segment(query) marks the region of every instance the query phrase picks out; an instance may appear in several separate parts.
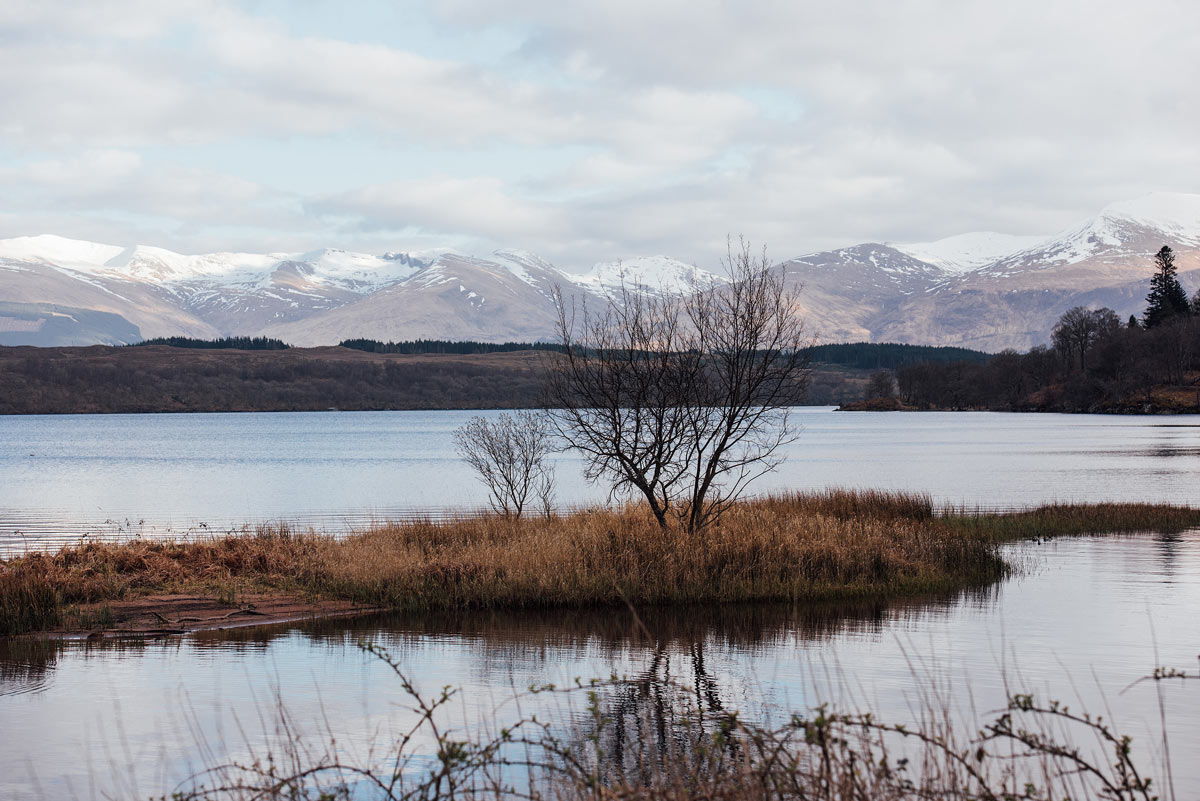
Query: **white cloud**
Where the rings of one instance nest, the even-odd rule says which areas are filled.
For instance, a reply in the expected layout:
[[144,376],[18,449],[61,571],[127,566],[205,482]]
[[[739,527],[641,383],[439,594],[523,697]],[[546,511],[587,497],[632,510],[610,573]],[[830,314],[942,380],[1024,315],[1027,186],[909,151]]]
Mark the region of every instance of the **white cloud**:
[[[303,9],[360,17],[363,36],[349,40],[288,18],[263,19],[257,5],[223,0],[64,2],[13,1],[0,8],[0,154],[8,199],[0,202],[6,231],[75,218],[112,223],[112,240],[153,234],[166,246],[227,247],[230,236],[295,246],[404,247],[408,236],[534,248],[572,265],[653,250],[703,262],[732,230],[767,240],[780,255],[870,239],[918,240],[982,228],[1021,233],[1049,232],[1114,200],[1153,188],[1200,191],[1200,111],[1191,84],[1200,67],[1200,8],[1172,0],[1138,3],[1015,0],[1005,3],[876,0],[861,3],[628,0],[579,5],[536,0],[451,0],[428,6],[425,18],[445,46],[421,47],[405,30],[373,32],[369,7],[312,0]],[[331,175],[301,195],[253,175],[237,152],[247,137],[318,142],[335,162],[345,147],[366,147],[379,169],[368,185]],[[561,158],[487,166],[486,154],[506,147],[576,153],[565,167]],[[480,32],[500,29],[519,43],[507,53],[468,51]],[[476,166],[471,175],[446,164],[447,151]]]
[[510,237],[514,240],[551,235],[559,231],[566,233],[561,210],[552,205],[526,201],[507,194],[499,181],[488,179],[433,178],[428,180],[392,182],[363,188],[314,200],[309,207],[314,214],[344,220],[354,220],[353,226],[363,230],[397,231],[414,230],[446,239],[464,235],[501,242]]

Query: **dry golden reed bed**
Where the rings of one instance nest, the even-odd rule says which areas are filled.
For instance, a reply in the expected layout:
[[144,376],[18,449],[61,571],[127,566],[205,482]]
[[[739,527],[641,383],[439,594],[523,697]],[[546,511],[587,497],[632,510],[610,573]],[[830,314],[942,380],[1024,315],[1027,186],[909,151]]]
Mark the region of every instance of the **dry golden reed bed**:
[[341,538],[269,528],[250,535],[181,542],[137,541],[121,544],[92,543],[0,561],[0,635],[55,629],[74,606],[167,592],[206,592],[235,601],[239,592],[278,589],[402,610],[804,600],[917,594],[949,590],[995,580],[1008,570],[995,545],[1006,540],[1096,532],[1175,531],[1200,526],[1200,510],[1162,505],[1124,504],[1050,506],[1013,514],[938,513],[928,497],[897,493],[835,491],[778,496],[739,503],[718,525],[698,535],[661,531],[640,507],[582,512],[561,517],[514,520],[490,517],[443,523],[382,524]]

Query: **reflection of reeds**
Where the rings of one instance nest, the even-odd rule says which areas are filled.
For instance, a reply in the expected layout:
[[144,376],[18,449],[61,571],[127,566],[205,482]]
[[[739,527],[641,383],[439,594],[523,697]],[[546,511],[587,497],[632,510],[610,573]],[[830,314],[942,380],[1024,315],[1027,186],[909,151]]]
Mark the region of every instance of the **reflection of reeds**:
[[413,522],[377,525],[342,538],[264,528],[254,535],[182,542],[138,541],[121,544],[88,543],[51,554],[32,554],[0,563],[0,633],[42,630],[62,624],[66,606],[121,599],[143,593],[200,590],[231,599],[247,589],[281,589],[411,611],[767,601],[808,601],[898,597],[941,592],[983,584],[1003,576],[1007,569],[995,545],[1005,540],[1079,533],[1141,530],[1174,531],[1200,524],[1200,510],[1160,505],[1117,504],[1051,506],[1018,513],[992,514],[936,510],[928,497],[901,493],[830,491],[776,496],[739,503],[715,526],[698,535],[661,530],[641,507],[585,511],[547,519],[474,518],[447,522]]
[[53,641],[34,639],[15,638],[0,642],[0,685],[8,685],[3,689],[7,692],[20,691],[23,686],[39,686],[46,676],[54,667],[57,661],[60,648],[59,644]]
[[[1037,801],[1105,798],[1114,801],[1145,801],[1174,797],[1169,759],[1162,765],[1163,782],[1152,778],[1134,754],[1133,741],[1104,720],[1028,694],[1011,694],[1006,707],[967,727],[929,694],[914,725],[899,725],[862,713],[841,713],[824,704],[789,716],[781,726],[752,722],[711,694],[713,681],[699,661],[691,681],[669,675],[656,656],[643,676],[576,683],[568,687],[536,686],[516,695],[528,704],[534,696],[557,698],[575,711],[563,723],[533,714],[492,722],[488,730],[465,735],[445,718],[457,691],[447,688],[424,696],[387,652],[370,644],[362,646],[389,664],[409,702],[411,717],[395,741],[373,744],[363,759],[347,755],[333,736],[310,738],[297,733],[282,702],[275,712],[281,733],[274,751],[251,747],[249,760],[215,763],[183,784],[174,797],[184,801],[207,799],[449,799],[507,798],[608,801],[935,801]],[[1200,674],[1160,669],[1145,680],[1200,679]]]

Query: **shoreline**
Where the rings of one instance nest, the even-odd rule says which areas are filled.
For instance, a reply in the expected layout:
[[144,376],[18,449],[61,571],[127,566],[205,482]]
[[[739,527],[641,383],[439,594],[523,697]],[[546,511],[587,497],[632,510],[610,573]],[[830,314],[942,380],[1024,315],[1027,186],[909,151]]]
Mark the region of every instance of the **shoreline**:
[[1152,407],[1148,409],[1118,408],[1109,408],[1092,411],[1075,411],[1060,409],[1043,409],[1033,408],[1011,409],[916,407],[899,404],[877,404],[870,401],[857,401],[838,405],[832,412],[873,412],[938,413],[982,413],[1005,414],[1049,414],[1083,416],[1177,416],[1200,415],[1200,406],[1192,408],[1172,408]]
[[106,625],[88,628],[68,625],[16,635],[21,638],[75,641],[185,636],[196,633],[362,616],[384,612],[385,609],[336,600],[307,598],[291,593],[249,593],[233,609],[222,599],[191,593],[149,595],[129,600],[102,601],[78,605],[71,610],[71,622],[104,620]]

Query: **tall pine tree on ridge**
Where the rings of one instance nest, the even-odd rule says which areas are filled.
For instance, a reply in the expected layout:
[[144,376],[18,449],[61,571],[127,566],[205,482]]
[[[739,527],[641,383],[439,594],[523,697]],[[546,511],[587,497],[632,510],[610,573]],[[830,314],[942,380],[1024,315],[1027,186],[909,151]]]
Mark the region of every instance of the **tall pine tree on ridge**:
[[1151,280],[1151,289],[1147,297],[1148,306],[1144,316],[1144,324],[1146,328],[1153,328],[1177,317],[1187,317],[1192,310],[1185,291],[1178,280],[1173,250],[1165,244],[1154,256],[1157,271]]

